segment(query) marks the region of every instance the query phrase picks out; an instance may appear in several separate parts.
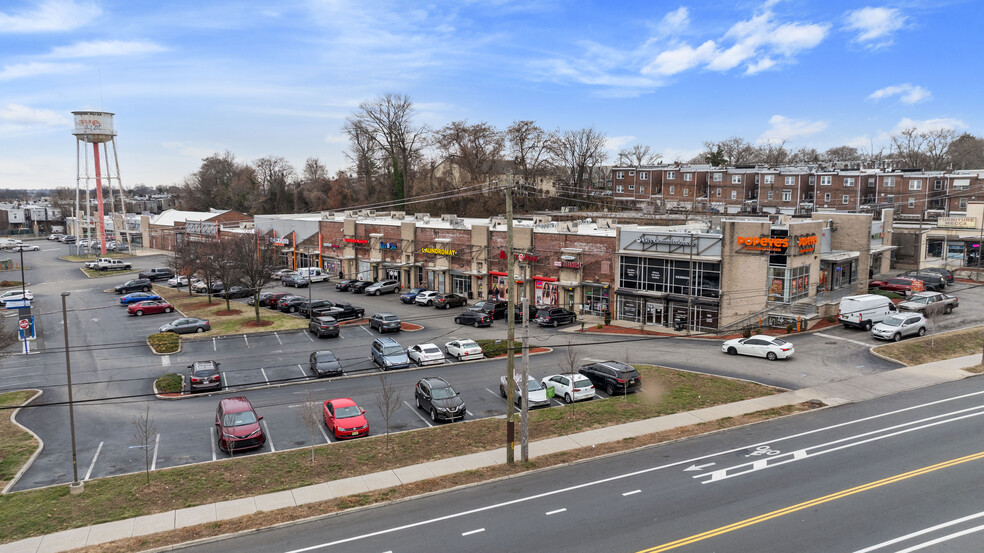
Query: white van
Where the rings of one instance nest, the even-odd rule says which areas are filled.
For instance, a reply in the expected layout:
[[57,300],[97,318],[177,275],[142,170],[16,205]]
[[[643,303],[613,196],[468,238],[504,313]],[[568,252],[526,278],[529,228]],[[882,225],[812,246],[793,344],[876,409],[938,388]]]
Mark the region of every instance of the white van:
[[314,267],[305,267],[297,269],[298,275],[309,280],[311,283],[327,281],[329,277],[327,273],[320,268]]
[[889,317],[898,313],[896,306],[890,299],[884,296],[873,294],[863,294],[861,295],[847,296],[841,299],[839,310],[839,321],[846,327],[860,328],[869,331],[873,325],[878,323]]

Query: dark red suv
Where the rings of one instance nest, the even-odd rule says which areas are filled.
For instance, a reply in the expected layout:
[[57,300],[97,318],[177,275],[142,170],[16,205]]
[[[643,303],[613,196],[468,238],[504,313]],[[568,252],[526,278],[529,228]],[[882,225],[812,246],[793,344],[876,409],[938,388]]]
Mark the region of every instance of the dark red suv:
[[215,423],[219,434],[218,445],[223,451],[240,450],[262,447],[266,441],[260,423],[262,417],[258,416],[247,398],[241,396],[221,400],[216,412]]

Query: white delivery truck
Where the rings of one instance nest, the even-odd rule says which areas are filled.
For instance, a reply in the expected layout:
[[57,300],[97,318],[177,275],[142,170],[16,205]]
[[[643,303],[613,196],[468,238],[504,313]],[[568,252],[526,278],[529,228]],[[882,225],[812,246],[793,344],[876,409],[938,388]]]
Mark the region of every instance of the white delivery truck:
[[320,268],[314,267],[305,267],[297,269],[297,273],[302,277],[307,279],[310,283],[327,281],[329,277],[327,273]]
[[859,295],[847,296],[841,299],[839,310],[839,321],[846,327],[860,328],[868,331],[876,324],[893,315],[898,313],[896,306],[890,299],[884,296],[873,294],[863,294]]

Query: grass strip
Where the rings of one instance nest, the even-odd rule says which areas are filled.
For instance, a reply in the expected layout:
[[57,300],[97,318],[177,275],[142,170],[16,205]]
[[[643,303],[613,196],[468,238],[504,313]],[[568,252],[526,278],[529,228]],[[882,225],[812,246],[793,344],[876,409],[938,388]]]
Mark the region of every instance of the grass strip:
[[924,337],[909,339],[899,342],[875,347],[874,351],[881,355],[910,366],[981,353],[984,346],[984,326],[938,334],[932,333]]
[[219,335],[237,334],[298,329],[307,329],[308,320],[263,307],[260,308],[260,323],[256,322],[254,307],[241,302],[231,301],[229,305],[231,309],[227,311],[225,299],[213,296],[210,303],[207,295],[188,295],[187,288],[180,289],[154,284],[153,291],[169,302],[185,316],[205,319],[210,322],[211,331],[198,335],[185,335],[184,339],[209,338]]
[[[3,415],[0,419],[0,490],[6,486],[40,445],[32,435],[15,424],[12,420],[13,410],[2,411]],[[24,390],[0,394],[0,407],[14,407],[22,405],[37,392],[33,390]]]

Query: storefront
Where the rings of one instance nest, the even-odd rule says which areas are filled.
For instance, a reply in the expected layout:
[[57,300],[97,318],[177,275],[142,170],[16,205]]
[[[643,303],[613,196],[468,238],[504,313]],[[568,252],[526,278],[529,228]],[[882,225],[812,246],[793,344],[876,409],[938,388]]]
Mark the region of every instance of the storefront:
[[451,292],[457,294],[464,296],[470,299],[472,298],[472,280],[470,276],[460,271],[454,270],[450,270],[451,284]]
[[[586,283],[581,283],[581,287],[584,295],[583,309],[585,314],[603,316],[609,312],[610,307],[609,298],[610,286],[606,284]],[[574,287],[568,288],[569,293],[574,293]]]
[[836,251],[821,255],[820,280],[817,290],[833,291],[849,287],[858,280],[859,252],[852,252]]

